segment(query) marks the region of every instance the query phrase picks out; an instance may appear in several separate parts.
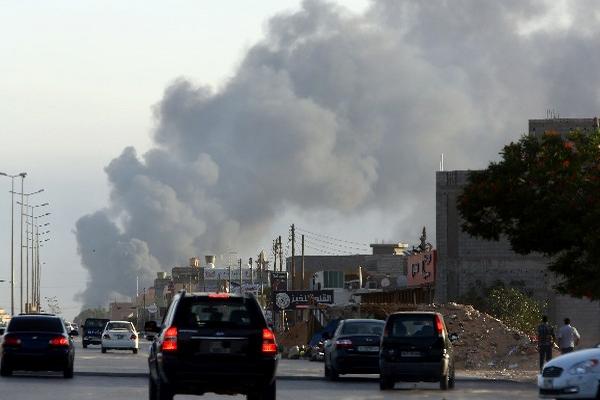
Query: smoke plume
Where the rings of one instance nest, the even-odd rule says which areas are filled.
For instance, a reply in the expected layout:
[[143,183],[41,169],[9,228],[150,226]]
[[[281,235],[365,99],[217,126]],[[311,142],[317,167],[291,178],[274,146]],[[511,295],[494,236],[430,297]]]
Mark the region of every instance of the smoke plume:
[[264,236],[275,219],[291,207],[309,212],[336,211],[343,217],[376,209],[390,214],[390,223],[398,226],[399,239],[417,236],[423,224],[432,232],[435,219],[434,173],[441,153],[445,154],[447,169],[480,168],[496,156],[502,145],[524,133],[528,118],[544,117],[544,109],[555,108],[563,116],[595,116],[599,106],[598,86],[600,70],[599,4],[594,1],[571,1],[512,0],[497,2],[474,0],[436,1],[375,1],[361,16],[327,2],[306,0],[299,11],[277,15],[269,20],[264,39],[250,48],[232,78],[218,90],[184,79],[175,80],[155,107],[154,149],[138,155],[133,147],[127,148],[105,168],[112,189],[108,208],[81,218],[76,225],[81,261],[91,276],[87,289],[79,296],[86,305],[104,304],[112,293],[130,294],[131,283],[138,275],[148,283],[155,271],[186,262],[189,256],[235,249],[253,254],[270,240]]

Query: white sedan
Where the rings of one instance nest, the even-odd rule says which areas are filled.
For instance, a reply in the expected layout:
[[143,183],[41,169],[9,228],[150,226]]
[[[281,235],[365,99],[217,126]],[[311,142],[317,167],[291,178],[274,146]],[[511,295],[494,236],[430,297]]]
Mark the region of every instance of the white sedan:
[[132,350],[134,354],[137,354],[139,347],[139,336],[133,324],[128,321],[109,321],[106,325],[102,335],[101,351],[105,354],[108,349]]
[[543,372],[538,376],[539,398],[564,399],[595,399],[599,393],[600,371],[600,348],[592,348],[565,354],[553,359],[544,365]]

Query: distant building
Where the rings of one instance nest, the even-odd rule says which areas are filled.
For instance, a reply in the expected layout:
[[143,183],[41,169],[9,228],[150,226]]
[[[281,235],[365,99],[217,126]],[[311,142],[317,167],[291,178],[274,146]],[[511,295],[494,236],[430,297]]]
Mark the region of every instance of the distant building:
[[[559,295],[553,290],[554,276],[547,268],[548,259],[538,254],[520,255],[513,252],[507,240],[488,241],[470,236],[461,229],[462,220],[457,209],[457,199],[467,182],[469,171],[462,171],[442,171],[436,173],[436,242],[438,258],[435,297],[438,302],[458,301],[473,290],[491,285],[500,280],[509,285],[522,286],[540,300],[548,301],[550,309],[549,316],[555,323],[559,323],[564,317],[569,317],[582,334],[582,344],[587,345],[595,344],[600,337],[600,303]],[[586,118],[584,119],[550,119],[529,121],[529,134],[539,136],[549,131],[565,134],[575,129],[589,130],[598,128],[598,118]]]
[[117,301],[109,303],[109,318],[112,320],[130,320],[136,318],[136,304],[132,302],[115,302]]

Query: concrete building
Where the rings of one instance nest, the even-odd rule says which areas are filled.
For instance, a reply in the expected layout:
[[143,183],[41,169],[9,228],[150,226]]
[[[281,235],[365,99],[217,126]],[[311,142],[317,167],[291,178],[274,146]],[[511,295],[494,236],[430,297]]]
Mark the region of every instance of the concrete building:
[[[295,256],[295,274],[292,273],[292,257],[286,258],[286,268],[290,281],[289,288],[297,290],[302,288],[311,289],[313,285],[313,279],[322,275],[326,278],[337,272],[343,273],[349,279],[358,278],[359,272],[359,267],[362,267],[363,287],[375,289],[383,287],[380,282],[384,281],[384,286],[392,288],[401,286],[406,283],[408,245],[403,243],[394,243],[390,244],[370,244],[374,254],[338,255],[309,255],[304,257],[304,283],[301,276],[302,262],[302,256]],[[335,286],[323,284],[323,288],[343,288],[337,278]],[[296,276],[292,284],[292,275]],[[325,274],[317,275],[323,271]],[[388,282],[387,286],[385,278]]]
[[[600,303],[558,295],[553,289],[554,275],[547,270],[548,260],[540,255],[534,254],[523,256],[513,252],[507,240],[489,241],[475,238],[463,232],[461,228],[462,221],[457,209],[457,198],[466,184],[469,171],[443,171],[436,173],[436,242],[438,258],[437,265],[436,302],[457,301],[472,289],[490,285],[499,280],[510,285],[523,285],[538,299],[548,301],[549,307],[549,316],[554,323],[561,325],[562,319],[569,316],[582,335],[582,345],[591,345],[600,341]],[[598,118],[586,119],[554,119],[529,121],[529,134],[539,136],[548,131],[556,131],[562,134],[577,128],[588,130],[598,128]]]

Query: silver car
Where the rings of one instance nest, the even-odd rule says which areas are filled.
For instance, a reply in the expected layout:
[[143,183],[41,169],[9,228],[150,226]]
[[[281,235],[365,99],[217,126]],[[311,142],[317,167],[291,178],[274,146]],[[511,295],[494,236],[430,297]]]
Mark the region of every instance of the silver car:
[[543,372],[538,376],[539,398],[564,399],[595,399],[599,392],[600,372],[600,348],[591,348],[566,354],[553,359],[544,365]]

